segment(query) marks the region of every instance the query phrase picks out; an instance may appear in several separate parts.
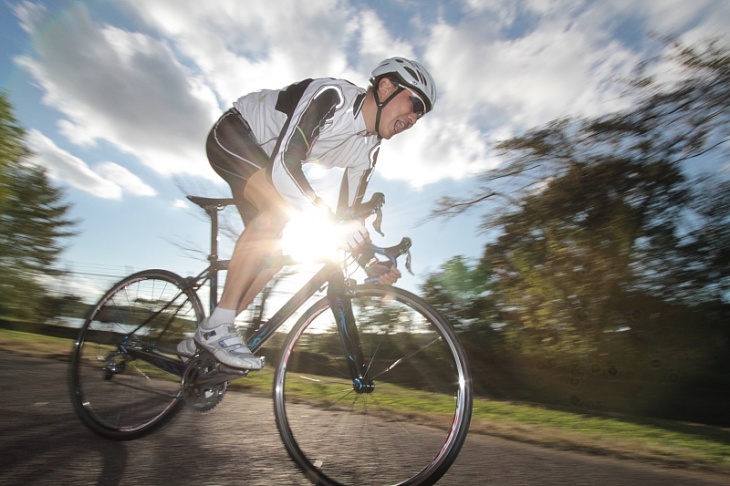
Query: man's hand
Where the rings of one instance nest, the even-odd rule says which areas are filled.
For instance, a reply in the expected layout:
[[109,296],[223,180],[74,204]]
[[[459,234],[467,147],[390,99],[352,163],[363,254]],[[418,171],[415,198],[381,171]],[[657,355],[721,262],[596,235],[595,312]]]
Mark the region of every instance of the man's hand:
[[377,283],[385,285],[392,285],[402,276],[401,272],[389,262],[384,261],[380,261],[368,267],[365,270],[370,278],[377,277]]
[[397,281],[402,275],[400,271],[396,267],[392,267],[385,273],[381,274],[378,278],[377,283],[385,285],[391,285],[397,282]]

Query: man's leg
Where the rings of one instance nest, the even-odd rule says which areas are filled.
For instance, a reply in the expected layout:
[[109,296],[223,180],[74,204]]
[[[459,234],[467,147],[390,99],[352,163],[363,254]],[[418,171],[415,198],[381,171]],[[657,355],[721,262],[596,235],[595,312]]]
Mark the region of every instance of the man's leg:
[[248,306],[258,292],[266,283],[271,276],[262,264],[270,252],[273,238],[266,232],[262,232],[256,223],[257,216],[246,228],[239,238],[230,261],[223,292],[218,305],[210,317],[200,322],[195,337],[196,342],[211,353],[220,362],[230,367],[242,369],[262,369],[264,360],[253,355],[239,334],[234,323],[235,317]]
[[239,238],[230,261],[223,292],[218,304],[219,308],[234,310],[237,315],[248,307],[256,296],[279,270],[269,258],[280,253],[277,249],[280,231],[273,232],[268,229],[270,225],[261,223],[260,219],[266,219],[266,215],[262,214],[250,222]]
[[260,359],[253,356],[238,334],[233,323],[236,315],[248,307],[255,297],[280,268],[271,267],[270,256],[278,254],[279,239],[286,222],[285,211],[285,204],[267,178],[265,170],[260,170],[251,177],[246,184],[244,198],[260,211],[246,226],[237,243],[230,262],[222,296],[216,309],[210,318],[201,322],[195,340],[223,363],[236,368],[259,369],[263,364]]
[[237,314],[246,309],[256,296],[280,269],[270,257],[278,255],[280,238],[287,220],[286,213],[286,205],[269,180],[265,169],[261,169],[249,178],[246,184],[243,196],[245,200],[258,210],[258,214],[247,224],[236,245],[230,262],[226,280],[219,304],[221,308],[235,310]]

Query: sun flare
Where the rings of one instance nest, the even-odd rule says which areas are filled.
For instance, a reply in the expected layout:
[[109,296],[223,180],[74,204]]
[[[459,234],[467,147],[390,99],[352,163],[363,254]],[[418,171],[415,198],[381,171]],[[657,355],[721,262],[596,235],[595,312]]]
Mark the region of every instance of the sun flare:
[[343,226],[334,223],[328,210],[321,208],[314,208],[299,212],[292,216],[284,231],[282,239],[282,249],[284,254],[299,262],[307,262],[333,260],[337,258],[343,236]]

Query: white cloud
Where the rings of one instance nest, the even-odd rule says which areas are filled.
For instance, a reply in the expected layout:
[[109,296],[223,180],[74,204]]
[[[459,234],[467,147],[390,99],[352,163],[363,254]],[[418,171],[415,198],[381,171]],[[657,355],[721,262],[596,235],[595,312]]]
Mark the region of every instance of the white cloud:
[[[511,132],[517,132],[562,116],[572,114],[596,115],[617,108],[620,88],[611,77],[626,76],[638,59],[635,53],[607,37],[605,31],[594,31],[571,18],[569,11],[562,15],[553,14],[530,26],[513,26],[520,20],[504,12],[497,17],[505,19],[501,24],[493,21],[494,11],[472,14],[456,25],[442,23],[434,27],[427,59],[440,69],[436,72],[437,82],[444,94],[439,110],[443,105],[448,116],[474,118],[487,131],[508,124]],[[504,30],[515,30],[511,35],[505,35]],[[538,10],[532,15],[542,15]]]
[[203,143],[208,129],[217,112],[214,96],[175,56],[166,43],[141,34],[128,32],[115,27],[95,25],[84,5],[76,4],[59,17],[45,23],[42,30],[29,21],[25,23],[31,30],[36,56],[19,58],[18,62],[29,70],[45,92],[44,102],[62,113],[65,118],[59,124],[60,131],[72,142],[88,146],[100,140],[108,141],[124,151],[137,156],[141,161],[160,173],[187,173],[205,175],[210,173],[204,163]]
[[411,58],[415,57],[414,51],[412,43],[397,37],[398,32],[392,33],[388,31],[385,25],[376,12],[371,10],[362,11],[358,16],[358,31],[359,54],[363,59],[363,74],[365,74],[378,64],[384,59],[395,56],[401,56]]
[[[408,180],[412,186],[419,188],[446,179],[459,180],[496,165],[496,160],[491,156],[487,136],[476,127],[468,123],[444,117],[420,120],[415,127],[384,145],[381,151],[381,160],[377,168],[379,174],[388,179]],[[457,139],[461,143],[453,143]]]
[[32,162],[46,169],[48,175],[52,179],[66,183],[71,186],[101,198],[108,199],[121,199],[125,192],[139,196],[156,196],[156,191],[127,169],[111,162],[107,162],[100,165],[95,170],[88,166],[83,160],[60,148],[49,138],[36,130],[32,129],[28,132],[27,140],[29,147],[33,153]]
[[280,87],[306,77],[327,76],[348,71],[347,59],[348,47],[353,35],[352,20],[354,13],[347,2],[332,0],[316,0],[305,2],[294,0],[271,1],[267,0],[202,2],[195,0],[160,0],[153,2],[129,0],[124,4],[148,26],[170,40],[178,50],[199,68],[208,84],[215,89],[222,103],[227,106],[238,97],[255,89]]
[[[680,35],[687,43],[694,43],[710,37],[719,36],[728,36],[728,23],[730,19],[730,3],[724,0],[697,0],[689,3],[683,0],[644,1],[641,5],[646,12],[647,24],[651,31],[664,35]],[[626,9],[636,8],[637,3],[629,0],[623,0],[626,4]]]
[[47,10],[44,6],[30,2],[22,2],[15,6],[14,11],[19,20],[21,28],[29,32],[34,30],[41,24],[48,14]]
[[157,192],[155,189],[143,182],[143,180],[122,166],[112,162],[105,162],[96,167],[99,174],[106,180],[110,180],[131,194],[137,196],[144,196],[149,197],[156,196]]
[[172,204],[172,207],[176,209],[188,209],[189,205],[185,200],[181,199],[175,199]]
[[267,0],[202,2],[198,0],[121,0],[114,5],[125,10],[142,25],[100,24],[90,14],[91,5],[77,3],[57,18],[44,18],[43,9],[28,1],[15,8],[23,26],[32,36],[34,53],[19,60],[45,92],[44,102],[63,114],[58,124],[61,134],[77,145],[91,145],[103,140],[136,157],[159,173],[215,177],[205,161],[204,142],[211,123],[236,97],[259,88],[280,87],[304,77],[337,76],[365,86],[369,70],[384,57],[403,55],[421,59],[433,71],[440,97],[435,112],[408,133],[384,144],[379,171],[384,177],[408,180],[416,188],[447,178],[461,179],[495,164],[490,148],[495,141],[566,115],[593,116],[625,106],[618,78],[628,78],[636,63],[658,52],[662,44],[647,42],[648,34],[685,34],[690,41],[725,31],[730,19],[730,4],[725,0],[610,1],[572,0],[464,0],[460,2],[439,2],[426,13],[421,2],[403,2],[378,10],[359,0]]
[[[554,2],[543,0],[469,0],[464,3],[465,15],[455,22],[442,21],[434,25],[425,53],[428,64],[437,67],[434,72],[441,96],[436,110],[443,126],[462,127],[463,131],[451,130],[455,138],[450,144],[457,145],[466,137],[464,144],[478,147],[565,116],[595,116],[626,107],[631,101],[623,96],[624,83],[638,63],[658,53],[663,45],[649,36],[660,34],[704,33],[689,37],[687,41],[696,41],[718,32],[717,25],[726,25],[730,20],[730,3],[713,0],[691,3],[678,0],[639,3],[627,0],[604,2],[573,0]],[[486,152],[483,147],[477,150],[461,150],[474,167],[482,166],[478,159]],[[433,158],[429,161],[429,150],[423,162],[432,168],[443,162]],[[460,158],[455,174],[469,173]]]

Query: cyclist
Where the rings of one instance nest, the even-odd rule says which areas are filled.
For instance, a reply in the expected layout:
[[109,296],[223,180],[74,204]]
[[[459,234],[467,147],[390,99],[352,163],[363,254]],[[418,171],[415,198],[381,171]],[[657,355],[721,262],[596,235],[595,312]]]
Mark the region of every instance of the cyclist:
[[[234,249],[220,301],[211,316],[200,322],[193,339],[184,340],[177,347],[183,360],[195,353],[195,343],[212,353],[221,364],[238,369],[261,369],[264,361],[250,352],[233,324],[236,316],[245,309],[279,269],[262,263],[272,254],[293,210],[323,204],[304,175],[303,164],[314,162],[325,168],[339,167],[345,169],[337,207],[342,208],[361,202],[377,157],[381,140],[388,139],[411,128],[426,113],[432,110],[436,97],[435,85],[432,77],[420,63],[400,57],[385,59],[372,71],[370,88],[364,90],[344,80],[328,78],[308,79],[279,90],[262,90],[243,96],[215,123],[208,136],[206,146],[207,156],[213,168],[229,185],[245,225]],[[362,222],[354,222],[344,238],[348,249],[354,250],[370,237]],[[384,266],[378,270],[380,283],[392,284],[401,276],[398,270]]]

